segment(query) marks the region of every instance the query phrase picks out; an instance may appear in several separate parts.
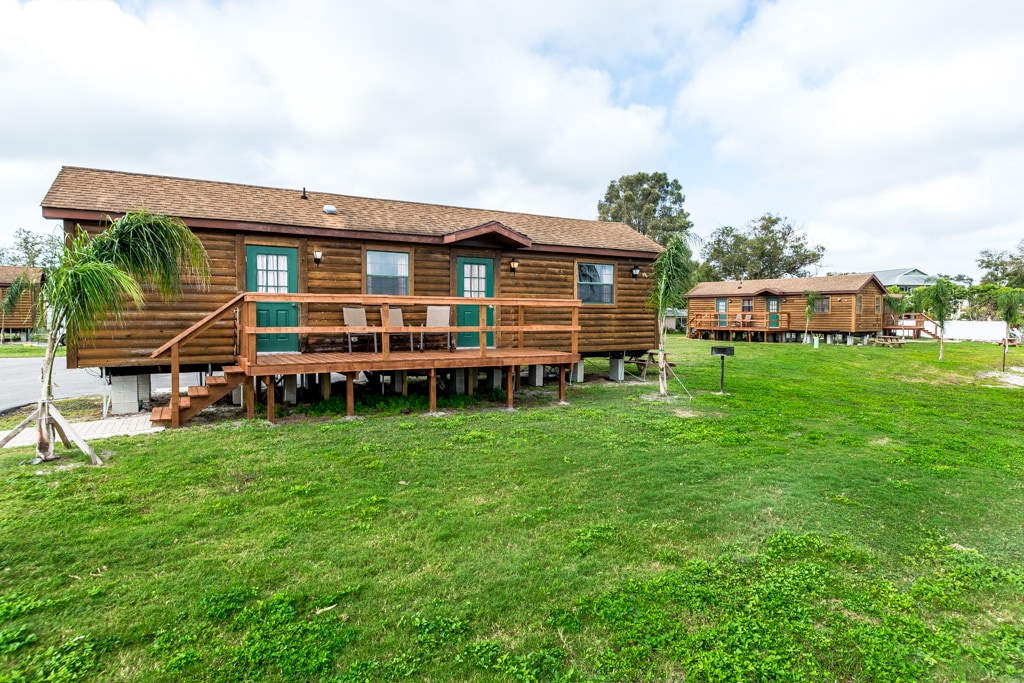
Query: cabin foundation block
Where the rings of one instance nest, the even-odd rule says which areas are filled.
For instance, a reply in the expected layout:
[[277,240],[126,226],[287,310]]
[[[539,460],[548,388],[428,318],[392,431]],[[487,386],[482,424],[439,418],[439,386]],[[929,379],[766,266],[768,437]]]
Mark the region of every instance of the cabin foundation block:
[[527,385],[529,386],[538,387],[543,386],[544,376],[544,365],[529,365],[527,373]]
[[138,396],[139,402],[148,402],[152,400],[151,391],[152,383],[151,383],[151,374],[137,375]]
[[583,383],[585,371],[584,365],[584,361],[580,360],[579,362],[572,365],[570,372],[570,377],[569,381],[572,383]]
[[459,368],[454,370],[454,390],[456,394],[462,395],[467,394],[468,384],[471,374],[469,369]]
[[111,379],[111,413],[116,414],[129,414],[138,412],[140,408],[139,391],[139,375],[113,375]]
[[625,362],[623,358],[609,358],[609,374],[608,376],[610,380],[620,382],[625,380]]
[[298,375],[285,375],[283,378],[283,402],[287,404],[294,405],[297,403],[297,395]]

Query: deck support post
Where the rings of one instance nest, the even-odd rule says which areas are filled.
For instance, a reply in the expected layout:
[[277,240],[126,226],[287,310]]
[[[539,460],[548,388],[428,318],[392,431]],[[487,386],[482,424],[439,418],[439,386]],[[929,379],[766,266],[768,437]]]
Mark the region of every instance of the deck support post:
[[276,384],[274,376],[268,376],[264,378],[267,390],[267,421],[273,424],[275,421],[275,386]]
[[513,400],[515,389],[515,378],[517,367],[515,366],[508,366],[506,369],[506,408],[510,410],[513,409]]
[[329,401],[331,394],[331,373],[327,372],[319,374],[319,380],[322,398],[323,401]]
[[171,418],[171,427],[176,429],[181,425],[180,415],[180,371],[179,344],[174,344],[171,350],[171,392],[170,396]]
[[346,415],[350,417],[354,415],[354,385],[359,375],[358,371],[354,372],[348,373],[345,374],[346,394]]
[[566,372],[570,366],[563,365],[559,365],[558,368],[559,381],[558,392],[559,402],[563,403],[566,402]]
[[437,413],[437,396],[436,373],[436,369],[431,367],[428,371],[429,401],[429,412],[433,413]]
[[401,379],[401,394],[404,398],[408,396],[408,371],[403,369],[400,373]]
[[255,383],[259,380],[255,377],[249,377],[244,383],[243,400],[245,407],[247,419],[254,419],[255,415]]

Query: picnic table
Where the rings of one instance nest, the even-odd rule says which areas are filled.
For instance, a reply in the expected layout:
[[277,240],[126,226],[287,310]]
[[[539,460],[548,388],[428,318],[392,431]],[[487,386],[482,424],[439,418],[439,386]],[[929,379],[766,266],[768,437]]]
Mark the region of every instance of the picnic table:
[[[637,354],[630,354],[626,356],[625,363],[634,363],[637,369],[637,376],[646,381],[647,371],[652,365],[657,367],[658,359],[658,351],[650,350],[645,353]],[[669,361],[668,352],[665,355],[667,367],[675,367],[675,363]]]
[[902,347],[904,343],[903,337],[878,335],[874,338],[873,343],[874,346],[885,346],[890,348],[895,347]]

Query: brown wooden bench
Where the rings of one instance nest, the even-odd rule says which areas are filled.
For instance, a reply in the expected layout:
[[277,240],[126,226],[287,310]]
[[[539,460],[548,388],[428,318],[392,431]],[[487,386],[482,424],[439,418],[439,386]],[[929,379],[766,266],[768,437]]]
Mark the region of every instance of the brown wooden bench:
[[874,346],[885,346],[890,348],[895,347],[903,348],[902,347],[904,343],[904,339],[900,337],[890,336],[875,336],[873,343]]

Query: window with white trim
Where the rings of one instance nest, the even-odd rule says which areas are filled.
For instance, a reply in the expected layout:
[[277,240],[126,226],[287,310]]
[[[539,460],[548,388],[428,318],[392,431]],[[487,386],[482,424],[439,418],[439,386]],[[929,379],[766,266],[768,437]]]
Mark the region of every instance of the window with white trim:
[[366,253],[366,282],[367,294],[390,295],[396,295],[403,296],[409,294],[409,254],[405,252],[368,251]]
[[614,279],[615,267],[611,264],[581,263],[578,266],[577,293],[579,299],[585,304],[614,304]]

